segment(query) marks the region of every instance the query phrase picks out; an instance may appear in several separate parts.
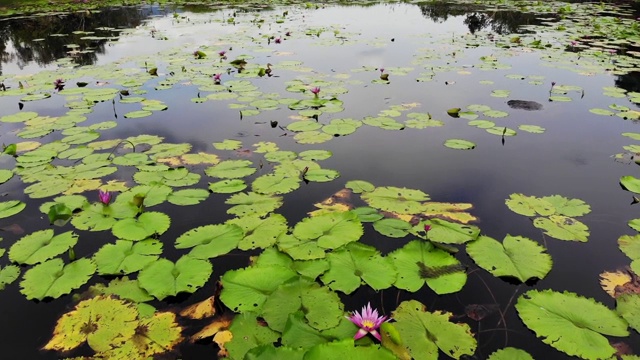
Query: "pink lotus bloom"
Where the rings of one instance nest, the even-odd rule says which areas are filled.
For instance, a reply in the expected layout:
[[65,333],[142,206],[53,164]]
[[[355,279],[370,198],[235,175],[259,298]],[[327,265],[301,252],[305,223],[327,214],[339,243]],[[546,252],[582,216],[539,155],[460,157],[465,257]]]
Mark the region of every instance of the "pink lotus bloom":
[[377,330],[383,322],[387,321],[387,316],[379,316],[377,310],[371,308],[370,303],[363,307],[361,313],[354,311],[348,319],[360,328],[356,334],[354,335],[354,339],[357,340],[363,337],[369,333],[373,335],[376,339],[381,340],[381,336]]
[[107,191],[99,190],[99,199],[102,204],[107,205],[110,203],[111,199],[111,193]]
[[574,47],[577,45],[577,41],[571,41],[571,46]]
[[279,37],[277,38],[275,38],[275,42],[276,44],[280,44],[281,42],[281,38]]
[[381,68],[379,69],[381,73],[383,73],[385,69],[383,68]]
[[314,95],[318,96],[319,92],[320,92],[320,88],[319,87],[315,87],[310,90]]
[[221,76],[222,74],[220,73],[218,74],[214,74],[213,79],[216,84],[219,84],[221,81]]
[[609,53],[612,55],[618,52],[614,49],[609,49]]
[[429,225],[424,225],[424,231],[427,232],[431,230],[431,226]]
[[224,51],[220,51],[219,54],[218,52],[219,56],[224,57],[226,53],[226,51],[222,50]]

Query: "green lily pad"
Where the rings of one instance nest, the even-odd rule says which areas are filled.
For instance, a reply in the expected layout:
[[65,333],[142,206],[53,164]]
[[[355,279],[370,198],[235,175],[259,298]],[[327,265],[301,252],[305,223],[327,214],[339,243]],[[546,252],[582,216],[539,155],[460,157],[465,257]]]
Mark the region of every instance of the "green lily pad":
[[300,120],[302,121],[297,121],[293,122],[288,125],[287,124],[287,129],[294,132],[302,132],[313,131],[318,130],[323,127],[323,125],[315,121],[309,120]]
[[299,188],[301,180],[297,178],[273,174],[267,174],[256,178],[252,184],[252,189],[255,193],[275,195],[276,194],[285,194],[293,191]]
[[325,150],[307,150],[303,151],[298,154],[299,158],[303,160],[314,161],[318,161],[325,160],[329,158],[333,155],[331,151]]
[[9,251],[9,257],[11,261],[21,264],[26,264],[31,265],[39,263],[52,258],[65,252],[77,244],[78,235],[70,231],[60,234],[54,236],[54,232],[51,228],[45,230],[37,231],[22,238],[12,245]]
[[48,297],[57,298],[79,288],[89,280],[96,270],[96,266],[90,259],[80,259],[65,265],[62,259],[56,258],[37,265],[25,272],[23,279],[20,284],[21,288],[21,293],[25,295],[28,300],[35,299],[42,300]]
[[449,139],[444,142],[444,146],[448,147],[449,148],[463,150],[467,150],[474,149],[476,145],[476,144],[470,141],[461,139]]
[[466,282],[467,276],[465,272],[465,268],[457,259],[447,252],[441,249],[437,248],[431,243],[420,240],[413,240],[400,249],[396,250],[388,255],[393,261],[394,265],[398,272],[398,276],[394,285],[399,288],[412,292],[416,292],[426,284],[438,294],[443,294],[454,293],[460,291]]
[[351,243],[346,246],[330,253],[327,256],[330,266],[328,271],[323,274],[321,278],[322,282],[334,290],[337,290],[349,294],[359,288],[363,282],[375,290],[380,290],[388,288],[392,286],[396,280],[396,271],[390,258],[382,257],[379,251],[373,247],[358,243]]
[[4,289],[6,285],[13,283],[19,276],[21,271],[19,266],[12,265],[8,265],[0,268],[0,291]]
[[139,272],[138,279],[139,285],[151,295],[161,300],[169,296],[175,296],[181,292],[192,293],[205,284],[209,279],[212,273],[212,264],[207,260],[203,260],[184,255],[174,263],[169,260],[162,258],[151,263]]
[[279,338],[280,334],[263,325],[258,320],[256,314],[248,312],[239,315],[234,318],[229,330],[233,334],[233,338],[228,342],[224,344],[229,353],[230,358],[237,359],[249,359],[249,356],[245,357],[248,351],[262,345],[272,344]]
[[242,146],[242,142],[237,140],[232,140],[226,139],[225,141],[213,143],[213,146],[218,150],[236,150],[241,148]]
[[209,183],[209,190],[215,193],[235,193],[243,190],[247,188],[246,184],[243,180],[239,179],[227,179],[229,180],[224,180],[213,183]]
[[640,193],[640,179],[636,178],[632,176],[622,176],[620,179],[620,183],[623,187],[625,189],[632,192],[636,193]]
[[304,241],[315,241],[319,247],[326,249],[335,249],[348,243],[359,240],[363,233],[363,228],[356,214],[349,212],[337,212],[335,213],[329,213],[314,217],[305,218],[294,227],[292,234],[297,238]]
[[407,236],[412,228],[412,225],[407,222],[403,220],[391,218],[386,218],[374,222],[373,225],[374,229],[384,236],[395,238],[401,238]]
[[489,356],[488,360],[535,360],[530,354],[523,350],[511,347],[508,347],[503,349],[496,351]]
[[362,199],[372,207],[382,210],[402,214],[416,214],[422,212],[424,205],[420,202],[429,200],[429,196],[420,190],[393,187],[376,187],[373,191],[367,192],[362,195]]
[[542,127],[535,125],[519,125],[518,129],[526,132],[538,134],[544,133],[546,129]]
[[252,162],[248,160],[225,160],[209,168],[205,169],[205,173],[209,176],[221,178],[225,179],[229,179],[240,178],[251,175],[256,172],[257,168],[251,167]]
[[579,199],[570,199],[563,197],[559,195],[554,195],[541,198],[542,200],[552,204],[555,209],[555,213],[559,215],[569,216],[573,217],[578,216],[582,216],[587,214],[591,212],[590,206],[583,201]]
[[241,227],[244,233],[244,238],[238,242],[238,248],[242,250],[247,250],[259,248],[267,248],[275,244],[279,236],[288,230],[286,218],[279,214],[270,214],[266,219],[256,215],[246,216],[230,220],[228,223],[237,225]]
[[374,185],[366,181],[360,180],[351,180],[346,183],[346,188],[351,189],[353,192],[358,194],[372,191],[376,188],[375,187]]
[[397,359],[395,355],[388,350],[378,345],[368,346],[354,346],[353,339],[348,339],[332,342],[319,344],[311,348],[305,355],[305,360],[315,360],[336,359],[343,358],[353,360],[368,360],[372,359],[381,360],[392,360]]
[[620,296],[616,298],[616,311],[628,322],[631,327],[637,331],[640,331],[640,294],[627,293]]
[[403,301],[391,315],[397,321],[393,324],[412,358],[435,359],[439,357],[439,350],[456,360],[465,355],[474,355],[477,345],[476,340],[471,332],[469,325],[462,323],[457,324],[450,321],[453,314],[445,312],[428,312],[423,304],[415,300]]
[[13,171],[6,169],[0,169],[0,184],[2,184],[8,181],[12,178],[14,174]]
[[133,273],[143,269],[147,265],[157,260],[162,252],[162,243],[156,240],[150,239],[136,242],[125,240],[118,240],[113,244],[107,244],[103,246],[94,254],[93,259],[97,267],[98,274],[103,275],[120,275]]
[[152,111],[146,110],[138,110],[136,111],[129,112],[123,115],[126,118],[141,118],[150,116],[153,114]]
[[315,131],[304,131],[296,134],[294,138],[298,143],[303,144],[316,144],[323,143],[332,139],[334,139],[332,135],[323,132]]
[[535,219],[533,223],[535,227],[544,230],[545,234],[554,238],[562,240],[586,242],[588,241],[589,231],[588,227],[581,222],[573,218],[559,215],[552,215],[548,218],[539,217]]
[[11,200],[9,201],[0,202],[0,218],[6,218],[14,215],[22,211],[26,207],[26,203],[16,200]]
[[247,193],[240,193],[232,195],[229,199],[225,201],[225,204],[234,205],[226,212],[237,216],[258,215],[262,216],[268,214],[283,205],[282,197],[258,194],[256,193],[251,192]]
[[476,240],[467,245],[467,252],[472,259],[481,267],[497,277],[507,276],[518,278],[522,283],[532,278],[543,279],[551,269],[552,265],[552,260],[550,255],[546,253],[546,249],[533,240],[524,237],[507,235],[502,244],[494,239],[487,236],[481,236]]
[[554,214],[556,210],[551,202],[543,199],[516,193],[510,195],[510,199],[507,199],[505,202],[509,209],[520,215],[529,216],[534,216],[539,215],[546,216]]
[[221,278],[221,282],[223,286],[220,296],[220,300],[228,307],[236,312],[261,311],[263,304],[268,298],[280,285],[297,276],[293,270],[282,266],[270,265],[249,267],[243,269],[227,271]]
[[312,169],[307,171],[304,175],[304,179],[315,182],[328,182],[333,180],[339,177],[339,172],[335,170],[329,169]]
[[640,236],[636,235],[632,236],[624,235],[618,239],[618,244],[621,251],[631,259],[632,259],[631,268],[634,272],[640,272]]
[[206,259],[216,257],[227,253],[236,248],[238,244],[243,237],[244,233],[242,229],[238,226],[233,224],[221,224],[219,225],[208,225],[195,228],[188,231],[176,239],[175,247],[178,249],[192,248],[190,255],[195,258],[202,259]]
[[145,302],[155,299],[139,286],[137,279],[131,280],[127,276],[120,278],[116,278],[109,282],[108,286],[101,284],[96,284],[89,289],[93,293],[98,293],[108,295],[115,295],[122,299],[129,300],[135,302]]
[[344,309],[341,301],[337,294],[311,280],[294,277],[281,285],[271,293],[269,297],[265,300],[262,310],[262,315],[270,328],[277,331],[285,331],[288,319],[290,315],[300,310],[304,309],[304,315],[302,316],[308,323],[311,328],[317,330],[326,330],[337,326],[340,322],[344,315]]
[[144,212],[137,218],[128,218],[120,220],[113,225],[112,231],[115,236],[121,239],[136,241],[145,239],[155,234],[159,235],[167,231],[170,225],[170,217],[163,213],[159,212]]
[[209,191],[202,189],[186,189],[182,190],[176,191],[169,195],[167,199],[171,204],[184,206],[187,205],[195,205],[205,200],[209,197]]
[[589,359],[610,358],[616,351],[604,335],[621,337],[628,336],[627,323],[613,311],[592,299],[585,298],[570,292],[561,293],[548,290],[541,291],[531,290],[519,297],[515,307],[520,317],[528,328],[535,332],[537,336],[542,338],[543,342],[566,354]]

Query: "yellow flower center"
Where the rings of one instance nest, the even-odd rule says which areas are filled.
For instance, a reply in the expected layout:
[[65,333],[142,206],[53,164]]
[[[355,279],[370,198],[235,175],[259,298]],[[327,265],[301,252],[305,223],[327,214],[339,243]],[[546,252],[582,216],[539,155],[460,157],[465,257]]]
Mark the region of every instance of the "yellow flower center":
[[362,322],[362,326],[365,328],[369,329],[373,329],[375,324],[374,323],[373,321],[369,320],[363,320]]

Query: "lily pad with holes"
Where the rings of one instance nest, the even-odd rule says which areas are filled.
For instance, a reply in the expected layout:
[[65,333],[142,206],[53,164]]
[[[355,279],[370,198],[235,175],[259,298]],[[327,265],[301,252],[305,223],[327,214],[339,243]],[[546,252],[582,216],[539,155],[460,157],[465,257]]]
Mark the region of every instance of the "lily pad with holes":
[[234,193],[239,192],[247,188],[246,184],[243,180],[239,179],[227,179],[229,180],[224,180],[213,183],[209,183],[209,190],[215,193]]
[[509,198],[505,202],[509,209],[520,215],[529,216],[535,216],[539,215],[546,216],[554,214],[556,210],[552,203],[546,200],[532,196],[517,193],[515,194],[511,194]]
[[227,223],[237,225],[243,229],[244,237],[238,243],[238,248],[242,250],[247,250],[259,248],[267,248],[275,244],[279,236],[288,230],[286,218],[279,214],[271,214],[265,218],[255,215],[232,219]]
[[573,218],[559,215],[552,215],[547,218],[543,217],[536,218],[533,223],[535,227],[544,230],[545,234],[554,238],[562,240],[573,241],[587,242],[590,233],[588,227],[581,222]]
[[269,195],[258,194],[253,192],[241,193],[235,194],[225,201],[225,204],[233,205],[227,212],[236,216],[257,215],[265,215],[273,211],[281,206],[283,202],[281,197]]

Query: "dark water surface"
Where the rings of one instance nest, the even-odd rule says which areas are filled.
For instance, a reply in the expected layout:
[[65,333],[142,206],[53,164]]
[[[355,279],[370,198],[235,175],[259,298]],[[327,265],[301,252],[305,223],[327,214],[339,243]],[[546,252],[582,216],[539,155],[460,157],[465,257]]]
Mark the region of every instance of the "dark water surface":
[[[379,186],[397,186],[423,190],[435,201],[472,203],[483,234],[502,240],[506,234],[525,236],[543,243],[553,258],[553,269],[546,278],[531,285],[509,283],[478,268],[463,250],[456,257],[471,270],[467,283],[460,293],[437,297],[427,286],[414,294],[390,289],[378,293],[364,286],[351,296],[341,296],[349,312],[370,301],[389,314],[400,300],[418,299],[430,310],[448,310],[472,327],[478,338],[477,360],[506,345],[524,349],[538,359],[559,359],[569,357],[540,342],[522,323],[513,307],[516,297],[530,288],[571,291],[596,300],[613,309],[616,302],[601,289],[598,274],[628,265],[630,261],[617,247],[618,236],[633,233],[626,221],[638,217],[638,208],[630,205],[632,194],[619,188],[620,176],[637,174],[637,165],[614,160],[613,156],[633,141],[619,134],[640,131],[638,122],[590,114],[590,108],[605,108],[614,103],[638,109],[625,98],[615,99],[602,95],[602,86],[617,86],[637,92],[639,73],[617,76],[605,72],[588,76],[546,65],[544,51],[525,51],[521,46],[503,50],[492,46],[462,47],[449,41],[473,33],[480,39],[530,33],[519,26],[540,24],[555,15],[537,15],[506,11],[493,13],[470,7],[433,5],[381,4],[372,6],[333,6],[312,10],[290,7],[262,12],[264,16],[289,10],[287,21],[281,24],[267,22],[259,29],[249,22],[258,12],[236,12],[236,26],[220,21],[233,15],[234,9],[206,12],[199,8],[177,8],[152,6],[116,8],[99,12],[0,20],[0,75],[29,74],[58,68],[57,60],[68,56],[66,44],[74,43],[94,51],[73,55],[76,65],[107,65],[115,62],[140,64],[140,58],[157,63],[160,73],[167,74],[167,65],[157,53],[182,52],[187,57],[200,46],[223,49],[231,47],[225,41],[237,32],[277,52],[251,52],[251,42],[244,49],[234,44],[229,57],[251,53],[255,64],[300,59],[311,73],[275,69],[275,77],[249,79],[265,93],[276,92],[286,95],[284,82],[300,76],[350,74],[349,92],[338,96],[344,102],[345,112],[319,115],[322,124],[336,118],[375,116],[390,106],[417,102],[416,112],[426,112],[446,124],[442,127],[389,131],[364,125],[353,134],[315,145],[296,144],[291,132],[268,126],[273,119],[285,127],[296,113],[286,107],[243,118],[224,101],[190,102],[199,93],[196,85],[176,85],[170,90],[155,91],[153,83],[147,84],[145,97],[164,101],[169,109],[141,119],[125,119],[121,115],[138,108],[136,104],[115,104],[118,126],[102,132],[101,140],[141,134],[163,135],[165,142],[193,144],[192,152],[216,152],[211,143],[229,139],[240,139],[247,148],[260,141],[275,141],[282,150],[329,149],[333,157],[321,162],[323,168],[339,170],[341,176],[332,182],[303,184],[299,190],[284,196],[284,206],[277,211],[286,217],[290,226],[307,216],[313,205],[340,190],[348,180],[361,179]],[[39,350],[49,339],[57,318],[73,306],[71,296],[43,302],[27,301],[19,291],[20,278],[0,293],[2,359],[55,359],[56,354]],[[591,206],[591,213],[580,218],[591,231],[587,244],[544,237],[528,218],[511,212],[504,203],[511,193],[539,196],[556,195],[582,199]],[[175,261],[183,253],[170,246],[174,239],[193,227],[226,221],[227,195],[215,194],[199,205],[179,208],[168,203],[152,209],[168,213],[173,220],[169,231],[160,237],[165,243],[163,255]],[[446,109],[481,103],[509,113],[507,118],[487,119],[516,130],[521,123],[546,127],[543,135],[518,131],[517,136],[502,138],[466,124],[468,119],[448,117]],[[50,226],[38,206],[48,199],[30,199],[21,192],[24,186],[17,177],[0,187],[6,200],[24,200],[28,205],[25,211],[0,221],[2,227],[17,223],[28,233]],[[180,297],[173,303],[153,302],[159,308],[176,306],[178,302],[192,303],[208,297],[214,289],[214,281],[227,270],[247,266],[249,253],[239,251],[213,260],[214,273],[209,284],[191,296]],[[77,232],[81,238],[75,249],[78,258],[90,255],[113,238],[109,232]],[[464,316],[465,305],[497,303],[504,310],[508,331],[498,324],[500,317],[494,312],[478,323]],[[42,115],[61,116],[66,112],[64,97],[55,95],[49,99],[25,103],[23,111],[35,111]],[[412,238],[391,239],[381,236],[365,223],[364,242],[388,253]],[[549,102],[550,82],[583,87],[585,96],[571,92],[572,102]],[[217,350],[214,345],[198,344],[181,348],[183,359],[214,358]],[[84,125],[115,119],[111,101],[97,104]],[[390,74],[390,85],[373,84],[378,67],[412,67],[407,76]],[[53,38],[48,34],[89,31],[103,26],[121,30],[94,30],[99,34],[113,39],[81,40],[79,34]],[[476,142],[476,148],[466,152],[441,146],[448,138],[461,138]],[[506,102],[513,99],[536,101],[544,106],[541,111],[512,110]],[[0,97],[0,117],[19,111],[16,97]],[[481,70],[481,56],[495,55],[509,69]],[[433,64],[454,67],[449,71],[437,72],[429,83],[415,80]],[[1,124],[3,144],[24,141],[15,136],[16,124]],[[510,74],[545,76],[539,86],[505,77]],[[289,30],[293,35],[280,44],[268,43],[262,34],[282,36]],[[320,36],[326,43],[302,34],[305,28],[327,28]],[[2,245],[6,248],[24,235],[4,231]],[[640,354],[640,337],[635,333],[623,340]],[[426,52],[442,56],[426,65],[415,57]],[[508,89],[512,93],[503,99],[488,95],[495,89]],[[13,159],[3,155],[0,167],[12,169]],[[132,182],[130,173],[118,173],[111,177]],[[63,136],[56,132],[38,141],[45,143]],[[199,187],[214,181],[203,174]],[[188,324],[187,335],[197,331],[197,324]],[[92,281],[106,283],[107,279],[95,276]],[[75,229],[69,224],[55,232]],[[483,80],[493,80],[491,86],[478,83]],[[5,255],[0,262],[1,266],[10,263]],[[249,179],[269,171],[268,166]],[[373,70],[353,73],[364,66]],[[345,38],[335,42],[335,33]],[[248,158],[257,162],[260,154]]]

